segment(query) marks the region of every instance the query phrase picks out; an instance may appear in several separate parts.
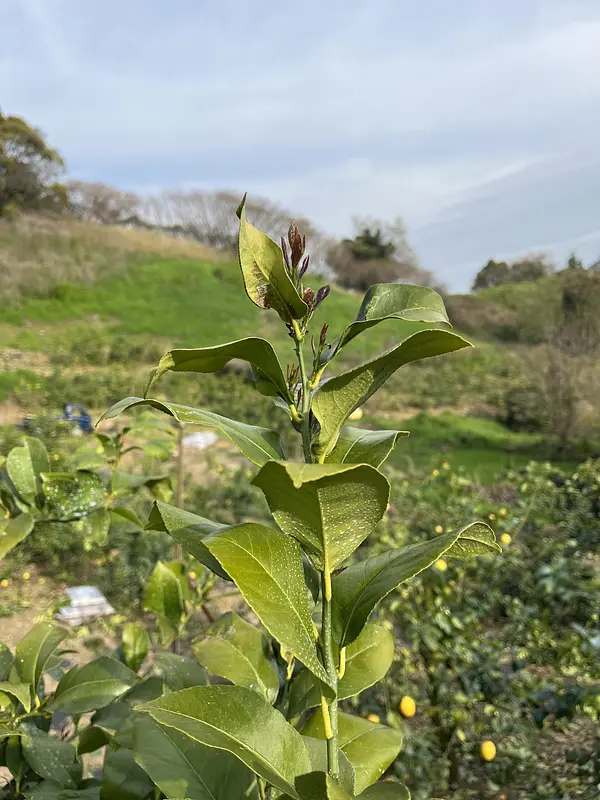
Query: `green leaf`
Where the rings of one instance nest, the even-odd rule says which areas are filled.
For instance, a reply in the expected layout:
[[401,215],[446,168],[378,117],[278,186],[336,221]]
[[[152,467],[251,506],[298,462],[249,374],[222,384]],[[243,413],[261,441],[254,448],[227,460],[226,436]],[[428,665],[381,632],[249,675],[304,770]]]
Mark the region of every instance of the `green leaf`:
[[102,656],[82,666],[72,668],[66,673],[59,683],[52,702],[52,707],[70,715],[78,715],[101,708],[108,705],[139,682],[138,676],[124,664],[110,657]]
[[221,371],[233,358],[246,361],[275,387],[279,395],[286,399],[291,398],[280,362],[270,342],[259,337],[249,337],[219,345],[202,348],[173,350],[165,354],[160,360],[150,385],[168,371],[180,372],[211,373]]
[[50,781],[41,781],[31,793],[27,795],[27,800],[99,800],[99,793],[100,787],[96,785],[87,786],[81,789],[64,789]]
[[395,371],[405,364],[426,358],[452,352],[471,345],[460,336],[444,330],[425,330],[412,335],[395,347],[372,360],[364,363],[349,371],[323,382],[316,391],[313,397],[312,409],[320,425],[320,431],[312,449],[319,460],[323,460],[335,447],[343,424],[350,414],[368,400],[387,380]]
[[176,800],[191,798],[195,800],[228,800],[247,797],[251,800],[256,800],[258,794],[256,788],[251,788],[255,781],[254,774],[237,758],[225,750],[217,751],[198,742],[173,728],[161,726],[146,717],[139,717],[134,724],[134,743],[133,752],[135,760],[145,771],[166,797]]
[[31,723],[21,723],[22,734],[21,741],[24,755],[28,763],[35,773],[44,779],[52,781],[63,788],[75,789],[78,781],[81,777],[81,765],[76,763],[76,751],[72,744],[49,735]]
[[[376,724],[362,718],[340,712],[338,720],[338,744],[355,769],[356,789],[358,796],[368,786],[376,782],[397,756],[401,749],[403,737],[400,730]],[[323,739],[324,735],[322,715],[317,712],[312,716],[303,730],[303,734]]]
[[309,757],[300,734],[286,722],[285,718],[266,701],[253,691],[240,686],[207,686],[190,689],[167,695],[143,706],[140,710],[146,711],[162,726],[172,728],[205,745],[229,751],[256,773],[284,792],[288,792],[295,797],[294,778],[311,770]]
[[3,681],[0,684],[0,694],[9,695],[17,700],[22,704],[26,712],[31,711],[31,686],[27,683],[14,683]]
[[48,661],[58,646],[68,635],[67,630],[50,623],[43,622],[36,625],[20,640],[16,647],[15,658],[15,666],[21,681],[29,684],[35,693],[45,667]]
[[14,664],[14,658],[10,649],[4,644],[0,642],[0,680],[5,681],[8,677]]
[[137,529],[140,530],[144,529],[144,524],[133,510],[121,507],[113,507],[109,509],[110,519],[117,523],[125,523],[132,526]]
[[402,784],[386,780],[374,784],[368,787],[360,796],[364,800],[411,800],[411,795],[408,789]]
[[345,426],[341,430],[340,435],[334,448],[324,460],[328,463],[368,464],[378,469],[386,460],[396,445],[398,438],[408,436],[409,431],[381,430],[367,430]]
[[399,284],[386,283],[372,285],[365,295],[355,321],[346,328],[340,337],[324,355],[324,360],[328,361],[355,337],[364,331],[386,320],[397,319],[409,324],[401,325],[401,334],[403,339],[418,331],[418,327],[414,323],[429,323],[429,328],[433,324],[447,328],[451,327],[442,298],[436,291],[428,287]]
[[226,529],[226,525],[214,522],[192,513],[160,501],[156,501],[152,509],[146,529],[166,532],[190,554],[210,570],[226,580],[230,580],[228,575],[217,560],[210,552],[202,540],[208,535]]
[[17,545],[29,536],[34,527],[34,519],[32,515],[28,513],[23,513],[13,518],[0,519],[0,559],[2,559]]
[[274,308],[285,323],[294,319],[301,319],[307,315],[309,309],[300,296],[287,271],[281,248],[269,237],[247,221],[245,211],[246,196],[237,211],[240,222],[238,245],[238,255],[246,292],[250,300],[261,309]]
[[[338,685],[337,696],[339,700],[355,696],[384,678],[392,663],[394,654],[394,640],[392,634],[385,628],[379,625],[367,624],[357,639],[347,647],[345,672]],[[295,677],[290,687],[289,708],[289,716],[294,717],[308,709],[320,705],[321,689],[315,678],[306,669]]]
[[[325,740],[310,737],[303,735],[302,738],[309,755],[311,766],[313,772],[327,772],[328,766],[327,745]],[[343,752],[339,749],[338,753],[339,769],[339,784],[349,795],[353,797],[355,793],[355,776],[353,767]]]
[[279,691],[279,677],[272,663],[267,656],[268,650],[268,642],[262,632],[233,612],[228,612],[203,631],[202,637],[193,644],[194,655],[200,664],[214,675],[225,678],[236,685],[253,689],[273,704]]
[[431,540],[381,554],[351,566],[332,578],[333,591],[332,618],[334,636],[340,646],[345,646],[357,638],[375,607],[389,592],[430,566],[444,554],[458,557],[500,551],[491,528],[484,523],[475,522],[458,531],[441,535]]
[[45,446],[40,440],[32,437],[24,437],[22,446],[15,447],[8,454],[5,465],[6,471],[13,485],[22,499],[30,505],[35,505],[41,494],[41,473],[46,473],[50,471],[50,462]]
[[83,517],[106,505],[108,499],[105,487],[100,477],[93,473],[87,472],[78,472],[76,473],[55,473],[43,475],[43,490],[48,506],[48,515],[60,521],[67,521]]
[[108,750],[105,758],[100,793],[100,800],[145,800],[153,794],[154,785],[146,773],[135,761],[131,751],[124,748],[116,750]]
[[163,677],[166,685],[172,691],[176,691],[201,685],[206,685],[208,682],[205,671],[196,661],[173,653],[165,652],[160,652],[156,654],[156,668]]
[[271,461],[263,467],[253,481],[264,493],[274,518],[283,531],[298,539],[317,567],[330,572],[343,562],[374,529],[385,513],[389,499],[389,485],[386,478],[371,466],[350,464],[305,464],[297,462],[279,462]]
[[179,422],[214,428],[228,437],[250,461],[260,466],[271,459],[283,459],[285,456],[280,435],[272,430],[247,424],[226,418],[214,413],[172,403],[163,402],[153,399],[144,399],[136,397],[128,397],[115,404],[102,416],[100,420],[113,418],[130,409],[140,406],[150,406],[174,417]]
[[292,653],[321,680],[328,682],[325,670],[318,658],[307,588],[304,579],[304,572],[300,547],[293,539],[278,531],[256,523],[247,523],[235,526],[205,538],[204,543],[235,582],[246,601],[254,611],[270,634],[280,642],[284,649]]
[[350,800],[354,796],[349,793],[326,773],[322,771],[316,771],[298,777],[295,782],[296,789],[301,800]]
[[169,647],[177,637],[181,620],[185,610],[185,573],[177,572],[174,564],[168,564],[158,561],[147,583],[144,598],[144,608],[155,613],[160,628],[163,647]]
[[145,659],[149,651],[150,642],[148,633],[145,627],[139,623],[129,622],[124,626],[122,634],[122,648],[126,664],[132,671],[137,673]]
[[84,549],[89,550],[103,546],[107,543],[110,526],[110,513],[105,509],[99,509],[81,518],[76,520],[72,523],[75,530],[83,535],[83,539]]
[[98,726],[94,725],[90,725],[84,728],[79,736],[77,743],[77,753],[79,756],[96,751],[106,745],[110,743],[110,736],[105,730]]

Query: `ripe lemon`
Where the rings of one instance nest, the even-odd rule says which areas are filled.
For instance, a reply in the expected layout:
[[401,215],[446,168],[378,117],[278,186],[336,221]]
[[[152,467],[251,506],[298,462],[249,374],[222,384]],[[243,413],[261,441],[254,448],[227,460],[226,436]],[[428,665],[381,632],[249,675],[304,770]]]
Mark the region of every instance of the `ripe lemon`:
[[191,580],[195,580],[197,576],[196,572],[192,571],[190,571],[188,572],[188,576]]
[[374,723],[379,723],[380,721],[380,717],[376,714],[372,713],[367,716],[368,720]]
[[500,517],[506,517],[507,513],[507,509],[505,508],[501,508],[498,512]]
[[348,418],[349,419],[353,421],[360,420],[363,416],[363,412],[362,408],[358,408],[350,414]]
[[490,513],[488,516],[488,518],[492,521],[494,521],[496,519],[496,515],[494,513]]
[[440,558],[433,564],[434,568],[441,572],[445,572],[447,570],[448,566],[446,561],[442,558]]
[[510,545],[512,538],[509,533],[503,533],[500,538],[501,543],[506,546]]
[[411,718],[415,715],[416,711],[416,704],[414,700],[409,696],[403,696],[400,702],[399,707],[400,711],[405,718]]
[[29,572],[27,571],[23,573],[22,577],[24,581],[29,581],[31,576]]
[[4,580],[0,581],[0,586],[3,588],[5,588],[9,586],[9,580],[7,579],[2,579]]
[[440,534],[443,533],[443,526],[442,526],[438,524],[438,525],[435,526],[435,530],[434,528],[436,534]]
[[435,477],[439,476],[439,474],[440,474],[438,469],[434,469],[432,472],[432,476]]
[[484,760],[488,762],[492,761],[496,756],[496,747],[494,743],[490,740],[486,740],[481,744],[480,751],[481,755]]

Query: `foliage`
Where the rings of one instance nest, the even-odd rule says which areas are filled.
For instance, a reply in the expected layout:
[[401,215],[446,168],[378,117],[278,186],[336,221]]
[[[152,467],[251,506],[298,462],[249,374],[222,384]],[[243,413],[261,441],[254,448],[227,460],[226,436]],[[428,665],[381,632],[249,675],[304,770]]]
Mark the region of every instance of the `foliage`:
[[484,267],[477,273],[472,286],[473,291],[492,287],[505,283],[520,283],[526,281],[535,281],[548,275],[556,269],[545,254],[533,254],[516,259],[510,263],[500,262],[490,259]]
[[65,204],[64,188],[56,182],[63,166],[63,162],[58,152],[48,145],[42,133],[28,124],[23,118],[16,116],[6,116],[0,110],[0,217],[13,215],[21,211],[41,210],[60,210]]

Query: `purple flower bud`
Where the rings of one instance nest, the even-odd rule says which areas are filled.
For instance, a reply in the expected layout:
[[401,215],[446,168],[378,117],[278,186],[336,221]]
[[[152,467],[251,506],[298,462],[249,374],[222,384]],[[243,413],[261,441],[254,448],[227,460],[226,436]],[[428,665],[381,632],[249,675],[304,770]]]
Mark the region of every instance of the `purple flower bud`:
[[313,308],[317,308],[327,297],[330,293],[331,289],[330,285],[325,285],[318,290],[314,304]]

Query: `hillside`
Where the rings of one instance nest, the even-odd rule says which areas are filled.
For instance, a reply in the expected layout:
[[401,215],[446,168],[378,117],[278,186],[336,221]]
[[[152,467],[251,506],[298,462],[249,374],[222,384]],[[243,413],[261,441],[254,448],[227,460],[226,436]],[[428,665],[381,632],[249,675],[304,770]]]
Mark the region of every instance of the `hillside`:
[[[0,308],[0,382],[1,422],[12,423],[27,413],[58,409],[68,402],[80,402],[98,412],[124,395],[140,394],[147,371],[171,346],[207,346],[253,334],[272,339],[284,363],[291,357],[291,343],[272,313],[263,314],[245,299],[238,266],[199,244],[146,232],[55,219],[23,218],[17,221],[0,223],[0,272],[3,302]],[[403,428],[406,419],[421,412],[446,413],[443,425],[420,424],[423,439],[459,447],[513,454],[501,463],[515,463],[514,453],[521,452],[518,462],[543,449],[544,442],[537,433],[533,438],[479,426],[465,428],[463,417],[485,416],[504,421],[507,413],[507,399],[514,388],[530,385],[527,367],[537,334],[522,334],[525,323],[534,331],[540,305],[547,309],[552,297],[558,297],[554,277],[537,283],[503,286],[473,294],[446,298],[455,327],[479,345],[473,350],[407,367],[397,374],[367,407],[371,424]],[[238,389],[226,379],[207,376],[199,383],[193,376],[166,377],[157,390],[193,405],[202,405],[258,423],[270,422],[273,412],[268,400],[258,397],[250,408],[237,408]],[[333,339],[355,315],[362,296],[335,287],[314,318],[313,331],[327,321]],[[394,322],[383,323],[355,340],[346,350],[346,364],[362,360],[394,343]],[[409,445],[404,452],[419,460],[432,456],[431,449]],[[314,290],[324,282],[315,277]]]

